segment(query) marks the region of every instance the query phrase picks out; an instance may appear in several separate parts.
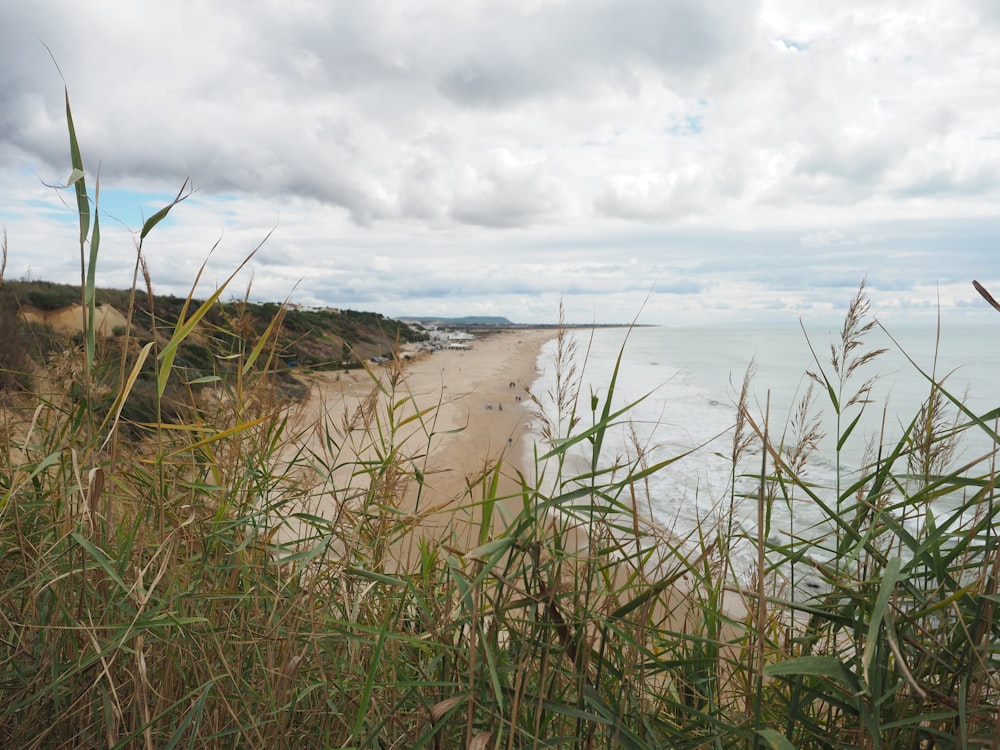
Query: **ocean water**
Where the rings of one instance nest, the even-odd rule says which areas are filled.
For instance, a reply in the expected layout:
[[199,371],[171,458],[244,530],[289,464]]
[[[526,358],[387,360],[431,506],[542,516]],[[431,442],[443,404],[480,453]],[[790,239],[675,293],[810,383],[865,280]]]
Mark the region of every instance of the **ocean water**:
[[[603,467],[622,460],[635,460],[639,445],[649,464],[691,452],[650,478],[643,501],[647,514],[682,537],[698,526],[704,529],[731,510],[737,525],[750,534],[756,534],[756,499],[740,500],[739,495],[753,493],[757,483],[738,474],[760,471],[760,451],[746,457],[737,467],[735,484],[731,458],[739,392],[749,365],[754,366],[750,403],[754,419],[763,426],[765,413],[772,441],[784,433],[794,440],[793,418],[811,381],[804,373],[822,369],[835,381],[830,349],[839,342],[840,328],[807,325],[802,326],[611,329],[575,330],[577,370],[582,372],[578,413],[581,430],[594,421],[590,413],[591,393],[604,404],[616,361],[621,361],[612,403],[615,409],[635,403],[622,423],[608,434],[600,462]],[[1000,405],[1000,349],[994,345],[1000,325],[944,328],[939,343],[934,325],[871,330],[855,354],[884,347],[887,351],[854,373],[844,389],[845,400],[870,378],[875,378],[867,406],[840,455],[842,483],[864,462],[868,446],[894,445],[929,395],[930,385],[906,356],[927,373],[936,372],[950,391],[965,398],[967,405],[978,415]],[[837,470],[835,413],[825,389],[814,385],[811,415],[825,435],[807,462],[804,476],[819,487],[818,494],[835,506]],[[791,534],[823,523],[823,515],[811,502],[775,503],[769,534],[772,540],[787,540]],[[545,345],[539,359],[540,376],[532,388],[551,417],[555,410],[547,394],[553,389],[555,340]],[[993,446],[982,432],[974,429],[960,446],[953,465],[990,452]],[[574,459],[581,473],[588,464],[587,444],[581,444]],[[859,407],[851,407],[842,418],[844,428],[858,414]],[[751,550],[736,553],[749,569]],[[533,423],[536,442],[542,442],[537,419]]]

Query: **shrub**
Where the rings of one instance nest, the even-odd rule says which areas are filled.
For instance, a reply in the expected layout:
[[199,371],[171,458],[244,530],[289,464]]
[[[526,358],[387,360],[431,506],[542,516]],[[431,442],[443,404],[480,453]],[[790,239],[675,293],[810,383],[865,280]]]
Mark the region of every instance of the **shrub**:
[[0,346],[0,392],[11,392],[29,389],[31,383],[30,372],[32,365],[24,339],[24,333],[16,300],[6,284],[0,279],[0,342],[4,342]]

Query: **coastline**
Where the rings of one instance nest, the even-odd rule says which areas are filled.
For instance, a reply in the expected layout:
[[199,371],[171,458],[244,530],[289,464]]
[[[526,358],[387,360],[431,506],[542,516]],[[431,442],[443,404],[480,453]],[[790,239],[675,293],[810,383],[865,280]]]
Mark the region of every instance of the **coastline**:
[[[387,445],[371,438],[373,429],[385,436],[389,422],[396,424],[391,450],[403,469],[391,476],[379,475],[384,493],[378,499],[390,508],[391,521],[383,524],[386,557],[383,571],[412,572],[420,563],[420,541],[429,540],[441,544],[449,551],[463,553],[479,547],[485,497],[495,498],[486,541],[510,522],[522,508],[521,475],[531,484],[535,469],[530,449],[532,410],[527,391],[541,375],[539,360],[544,344],[557,336],[557,329],[545,328],[495,332],[471,342],[470,349],[403,352],[403,363],[367,364],[368,369],[313,374],[309,397],[298,408],[295,421],[305,439],[295,443],[320,455],[330,438],[323,429],[332,429],[339,437],[342,453],[327,460],[333,469],[331,485],[314,493],[315,503],[304,511],[331,519],[340,515],[342,498],[362,495],[369,478],[357,469],[365,462],[380,468]],[[673,583],[669,607],[657,607],[652,617],[680,629],[691,613],[686,605],[692,578],[684,572]],[[583,523],[552,520],[552,531],[558,528],[565,548],[585,556],[591,544],[590,531]],[[661,560],[654,554],[644,575],[670,576],[680,572],[672,554]],[[728,615],[738,619],[747,613],[740,594],[728,590],[724,607]],[[664,534],[674,547],[680,540],[667,530],[648,527],[642,543],[657,545]],[[626,566],[614,573],[615,588],[626,588],[631,569]],[[396,404],[393,417],[384,412],[386,403]],[[488,489],[495,476],[496,490]]]
[[[295,410],[294,421],[300,432],[299,447],[320,454],[329,450],[329,428],[339,435],[342,455],[329,457],[335,487],[359,486],[355,458],[377,461],[380,449],[372,431],[393,437],[391,449],[404,468],[397,476],[380,478],[391,486],[391,502],[398,520],[409,526],[407,533],[388,539],[390,556],[405,570],[419,560],[418,540],[430,538],[462,551],[479,546],[485,486],[496,469],[497,486],[491,528],[503,527],[521,508],[519,473],[524,473],[531,416],[527,391],[538,375],[538,360],[543,344],[557,335],[554,329],[519,329],[492,333],[472,341],[469,349],[403,353],[402,364],[368,364],[368,369],[312,374],[309,397]],[[340,513],[338,493],[316,492],[316,505],[306,511],[330,518]],[[385,412],[386,403],[394,404],[392,415]],[[372,408],[383,401],[380,412]]]

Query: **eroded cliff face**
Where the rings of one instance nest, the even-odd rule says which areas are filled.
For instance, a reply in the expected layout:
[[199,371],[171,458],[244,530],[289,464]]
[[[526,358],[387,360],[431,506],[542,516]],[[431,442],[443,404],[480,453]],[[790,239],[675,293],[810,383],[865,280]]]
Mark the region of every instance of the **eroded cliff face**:
[[[44,310],[28,307],[22,309],[21,316],[27,322],[48,325],[57,333],[68,336],[82,332],[84,327],[85,313],[83,305],[77,304],[55,310]],[[128,321],[122,313],[109,303],[96,306],[95,317],[95,332],[97,336],[110,337],[124,331]]]

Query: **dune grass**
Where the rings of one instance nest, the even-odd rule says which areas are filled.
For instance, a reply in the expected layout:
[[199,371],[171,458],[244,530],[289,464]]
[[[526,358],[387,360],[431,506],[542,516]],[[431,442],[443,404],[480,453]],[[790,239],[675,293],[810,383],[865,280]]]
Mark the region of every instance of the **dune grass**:
[[[836,460],[854,434],[870,390],[861,373],[878,357],[865,340],[872,325],[863,288],[849,307],[841,337],[828,359],[815,356],[814,389],[789,425],[774,425],[747,404],[749,375],[734,411],[732,492],[719,505],[755,502],[758,522],[749,534],[726,520],[680,540],[642,513],[645,479],[673,463],[609,457],[603,447],[609,428],[628,419],[628,410],[612,409],[613,378],[606,399],[580,395],[576,368],[584,366],[569,337],[559,338],[558,410],[536,455],[536,481],[521,476],[518,516],[502,527],[494,523],[499,463],[469,493],[482,524],[472,550],[424,537],[412,569],[391,564],[389,549],[410,535],[416,519],[399,510],[399,493],[424,481],[426,448],[440,437],[432,413],[417,409],[401,369],[372,384],[372,396],[354,413],[332,416],[312,450],[300,449],[300,429],[270,388],[271,348],[279,320],[261,335],[218,351],[219,373],[201,383],[187,383],[171,363],[178,346],[194,334],[213,344],[202,318],[227,285],[202,304],[189,299],[180,318],[143,345],[127,333],[108,343],[94,335],[94,268],[99,259],[98,201],[89,188],[67,101],[72,171],[80,219],[81,299],[90,312],[83,339],[62,376],[0,405],[0,746],[9,747],[660,748],[664,747],[909,748],[996,746],[998,724],[998,556],[994,451],[955,467],[949,459],[965,435],[978,430],[996,447],[999,410],[974,415],[929,372],[928,401],[897,442],[874,445],[860,473],[839,472],[836,487],[816,487],[804,478],[804,460],[819,444],[814,414],[822,402],[837,415]],[[769,542],[770,508],[806,502],[823,510],[825,524],[795,531],[789,542]],[[123,411],[149,362],[154,366],[156,418],[126,427]],[[754,545],[757,564],[749,581],[735,574],[729,551],[742,542]],[[141,258],[155,225],[184,198],[150,217],[138,235],[136,277],[151,286]],[[107,394],[96,375],[107,361],[121,362],[116,386]],[[590,455],[586,472],[572,473],[564,456],[585,447]],[[824,584],[818,593],[802,597],[795,577],[808,574]],[[402,438],[417,431],[425,446],[407,454]],[[315,512],[319,497],[335,514]],[[187,393],[184,408],[166,402]]]

